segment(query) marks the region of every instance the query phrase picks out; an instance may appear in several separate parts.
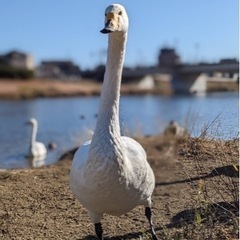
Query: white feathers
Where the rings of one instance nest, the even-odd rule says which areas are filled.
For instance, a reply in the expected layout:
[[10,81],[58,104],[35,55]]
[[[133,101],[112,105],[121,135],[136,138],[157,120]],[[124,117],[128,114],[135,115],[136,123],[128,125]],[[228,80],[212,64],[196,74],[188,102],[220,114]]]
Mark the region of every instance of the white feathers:
[[42,157],[46,156],[47,152],[47,150],[45,146],[42,142],[37,142],[36,140],[38,125],[37,120],[34,118],[32,118],[26,123],[32,127],[32,131],[31,136],[29,148],[28,152],[27,157]]
[[87,208],[91,218],[94,223],[99,223],[103,214],[105,213],[118,216],[127,212],[139,205],[151,206],[151,197],[155,184],[154,174],[147,161],[145,151],[139,143],[132,139],[121,135],[119,121],[119,104],[121,79],[127,36],[128,20],[125,8],[115,3],[106,9],[105,26],[101,33],[109,33],[109,37],[108,54],[105,74],[101,94],[97,123],[92,139],[79,148],[74,156],[70,176],[70,186],[72,191],[83,206]]

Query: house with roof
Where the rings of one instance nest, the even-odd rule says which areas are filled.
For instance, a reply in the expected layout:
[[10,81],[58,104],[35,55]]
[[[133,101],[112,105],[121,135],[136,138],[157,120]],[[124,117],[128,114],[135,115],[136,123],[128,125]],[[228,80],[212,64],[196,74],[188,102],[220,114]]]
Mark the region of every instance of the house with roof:
[[15,50],[2,55],[0,55],[0,66],[13,68],[15,69],[34,70],[35,66],[33,57],[29,54],[24,53],[19,51],[15,51]]
[[71,61],[67,60],[61,60],[63,61],[57,60],[58,61],[54,60],[55,61],[42,61],[41,63],[38,67],[36,72],[36,76],[40,78],[49,78],[66,79],[64,78],[73,79],[77,79],[81,77],[81,72],[80,68]]

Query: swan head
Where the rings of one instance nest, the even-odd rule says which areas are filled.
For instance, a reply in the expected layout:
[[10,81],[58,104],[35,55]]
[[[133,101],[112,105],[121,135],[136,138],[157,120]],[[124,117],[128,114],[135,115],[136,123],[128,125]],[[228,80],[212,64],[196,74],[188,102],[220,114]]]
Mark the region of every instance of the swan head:
[[31,125],[34,126],[32,125],[37,125],[37,120],[35,118],[30,118],[26,123],[27,125]]
[[129,22],[127,14],[125,9],[122,5],[118,4],[113,4],[109,6],[108,6],[105,11],[105,26],[101,31],[101,33],[107,34],[105,33],[121,32],[126,33],[128,29]]

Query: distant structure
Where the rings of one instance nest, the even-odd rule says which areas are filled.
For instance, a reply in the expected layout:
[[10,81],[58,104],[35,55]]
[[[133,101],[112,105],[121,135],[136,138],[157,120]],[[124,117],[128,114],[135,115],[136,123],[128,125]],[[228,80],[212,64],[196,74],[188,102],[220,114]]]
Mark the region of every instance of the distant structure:
[[162,48],[160,51],[160,53],[158,59],[158,66],[161,67],[169,67],[171,68],[180,64],[181,62],[180,56],[176,53],[175,49],[171,48]]
[[[122,83],[131,85],[142,91],[151,91],[163,94],[194,94],[201,95],[207,92],[222,91],[237,91],[239,88],[239,63],[238,59],[232,58],[225,58],[215,63],[201,62],[193,64],[187,63],[183,63],[180,56],[174,48],[161,48],[159,52],[156,65],[152,66],[138,66],[131,68],[124,65],[122,77]],[[13,50],[0,55],[0,78],[7,79],[28,79],[35,78],[65,80],[91,79],[102,83],[105,70],[105,66],[100,64],[93,69],[82,71],[78,65],[69,60],[61,60],[43,61],[36,67],[34,63],[34,59],[32,55],[19,51]],[[100,54],[105,54],[102,50]]]
[[80,68],[71,61],[67,61],[69,60],[65,61],[42,61],[40,65],[37,69],[36,72],[36,76],[40,78],[49,78],[66,79],[64,78],[72,79],[76,79],[81,78],[81,72]]
[[219,62],[219,64],[237,64],[235,63],[239,64],[238,63],[237,59],[233,58],[223,58],[225,59],[221,59]]
[[11,51],[3,55],[0,55],[0,66],[8,67],[16,69],[33,70],[34,70],[35,66],[33,57],[30,55],[22,52],[16,51]]
[[179,66],[173,71],[171,83],[171,87],[174,93],[193,94],[205,94],[206,92],[221,91],[233,91],[238,89],[239,83],[239,62],[235,59],[223,59],[218,62],[220,63],[216,63],[208,64],[210,63],[188,64],[183,64]]

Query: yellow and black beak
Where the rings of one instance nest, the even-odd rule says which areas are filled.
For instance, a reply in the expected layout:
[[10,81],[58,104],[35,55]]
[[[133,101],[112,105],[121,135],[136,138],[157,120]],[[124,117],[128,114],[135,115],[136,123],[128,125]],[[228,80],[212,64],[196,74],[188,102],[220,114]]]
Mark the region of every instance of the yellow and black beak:
[[117,14],[110,12],[111,13],[107,13],[105,19],[105,26],[100,32],[105,34],[113,32],[117,30],[118,24],[118,19]]

